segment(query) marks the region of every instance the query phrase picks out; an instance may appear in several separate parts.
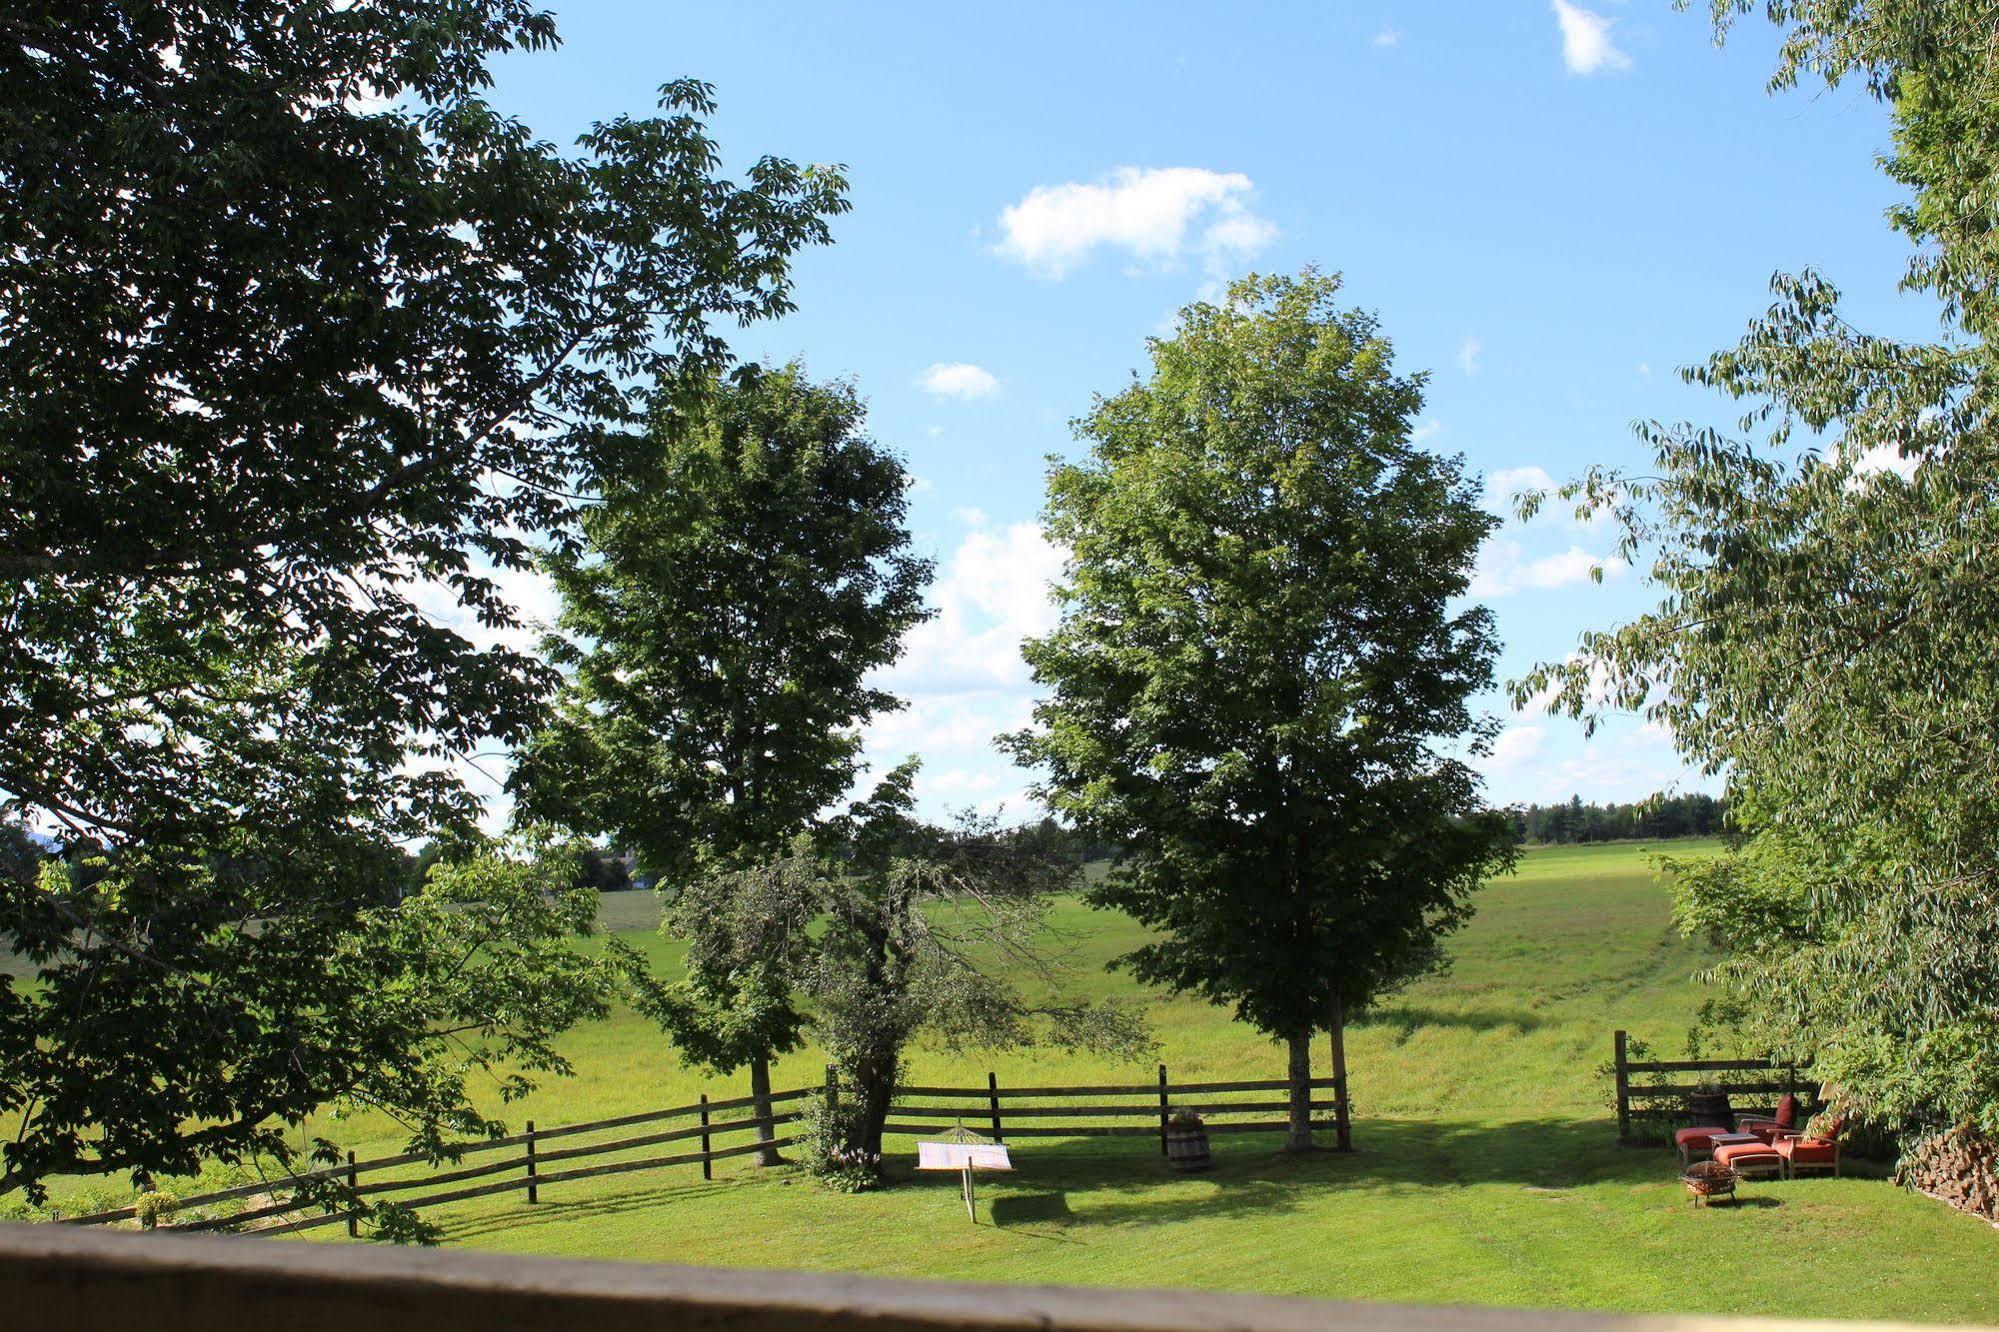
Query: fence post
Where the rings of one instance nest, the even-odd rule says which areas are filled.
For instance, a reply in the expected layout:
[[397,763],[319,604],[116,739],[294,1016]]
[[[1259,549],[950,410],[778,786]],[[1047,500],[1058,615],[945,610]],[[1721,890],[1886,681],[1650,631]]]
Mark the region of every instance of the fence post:
[[992,1134],[996,1142],[1003,1142],[1003,1133],[1000,1101],[996,1073],[989,1070],[988,1079]]
[[700,1095],[699,1117],[701,1130],[702,1171],[704,1180],[712,1180],[711,1136],[709,1132],[710,1114],[708,1107],[708,1097],[705,1092]]
[[[356,1166],[356,1153],[350,1149],[346,1154],[347,1166],[347,1182],[351,1194],[358,1190],[358,1170]],[[347,1219],[347,1229],[350,1237],[358,1237],[358,1199],[350,1199],[350,1206]]]
[[838,1118],[838,1081],[837,1066],[829,1062],[825,1067],[825,1083],[824,1100],[826,1121],[829,1127],[836,1123]]
[[1331,1053],[1334,1081],[1336,1146],[1338,1151],[1347,1152],[1352,1150],[1352,1142],[1346,1059],[1344,1044],[1344,1016],[1343,999],[1336,994],[1333,1001],[1331,1040]]
[[531,1204],[538,1204],[538,1170],[534,1120],[527,1120],[525,1126],[525,1165],[527,1181],[527,1201]]
[[1163,1156],[1167,1154],[1167,1138],[1169,1117],[1168,1067],[1162,1062],[1158,1068],[1158,1079],[1160,1152]]
[[1620,1145],[1629,1145],[1630,1136],[1629,1119],[1629,1076],[1627,1064],[1628,1034],[1621,1029],[1614,1032],[1614,1067],[1618,1120],[1618,1140]]

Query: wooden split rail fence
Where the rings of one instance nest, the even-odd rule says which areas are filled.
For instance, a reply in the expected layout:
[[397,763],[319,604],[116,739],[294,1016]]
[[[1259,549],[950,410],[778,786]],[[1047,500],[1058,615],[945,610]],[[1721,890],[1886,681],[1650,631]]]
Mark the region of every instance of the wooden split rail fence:
[[[1815,1097],[1801,1091],[1800,1080],[1810,1069],[1770,1059],[1631,1060],[1627,1031],[1615,1031],[1613,1065],[1620,1144],[1630,1145],[1651,1140],[1633,1135],[1632,1124],[1634,1117],[1675,1122],[1687,1120],[1686,1098],[1701,1092],[1758,1098],[1752,1107],[1756,1113],[1772,1114],[1776,1100],[1784,1094],[1798,1094],[1808,1110],[1816,1106]],[[1685,1074],[1704,1075],[1687,1081]],[[1726,1075],[1727,1081],[1711,1075]]]
[[[1289,1089],[1286,1080],[1209,1081],[1172,1084],[1162,1063],[1156,1083],[1031,1087],[1002,1087],[992,1073],[984,1089],[899,1085],[884,1128],[887,1133],[916,1135],[943,1132],[961,1123],[1002,1140],[1034,1137],[1157,1136],[1164,1154],[1168,1119],[1184,1109],[1203,1115],[1206,1133],[1285,1132],[1287,1121],[1268,1117],[1288,1111],[1289,1101],[1268,1095]],[[1310,1100],[1314,1129],[1344,1133],[1347,1119],[1343,1098]],[[1337,1089],[1335,1078],[1315,1078],[1310,1085],[1314,1091]],[[1264,1093],[1263,1099],[1231,1100],[1240,1093]],[[1125,1121],[1107,1124],[1091,1122],[1106,1119]],[[1316,1118],[1329,1110],[1334,1119]],[[1259,1116],[1246,1122],[1241,1116]]]
[[[717,1121],[714,1116],[753,1108],[753,1097],[711,1101],[705,1095],[695,1104],[540,1130],[529,1120],[521,1134],[461,1144],[460,1159],[513,1150],[501,1160],[434,1170],[428,1173],[363,1182],[363,1176],[398,1171],[427,1163],[422,1154],[405,1154],[359,1161],[351,1151],[346,1162],[299,1174],[296,1180],[343,1179],[356,1197],[372,1198],[504,1174],[509,1177],[469,1187],[393,1199],[412,1207],[431,1206],[513,1191],[526,1191],[528,1203],[538,1203],[540,1190],[548,1185],[606,1175],[698,1164],[705,1178],[712,1178],[713,1162],[793,1143],[789,1136],[717,1147],[715,1139],[750,1132],[768,1122],[771,1131],[802,1118],[798,1110],[784,1107],[816,1093],[810,1088],[772,1093],[774,1112],[768,1121],[753,1115]],[[209,1216],[159,1228],[186,1231],[218,1229],[283,1217],[300,1209],[292,1202],[278,1199],[233,1214]],[[180,1211],[277,1193],[294,1185],[292,1176],[175,1200]],[[690,1118],[698,1120],[694,1125],[598,1141],[547,1147],[553,1141]],[[292,1230],[345,1222],[353,1234],[358,1223],[344,1212],[297,1218],[271,1228]],[[63,1219],[70,1224],[106,1224],[137,1218],[136,1206]],[[634,1158],[626,1155],[639,1149],[699,1139],[700,1150]],[[624,1158],[591,1165],[567,1166],[563,1163],[613,1155]]]
[[[767,1120],[753,1114],[753,1097],[711,1101],[539,1130],[529,1120],[522,1133],[459,1145],[457,1162],[420,1173],[408,1173],[429,1163],[418,1153],[343,1162],[287,1177],[176,1199],[178,1213],[251,1199],[248,1209],[160,1225],[160,1229],[198,1232],[268,1221],[272,1230],[297,1230],[345,1222],[354,1234],[359,1222],[345,1211],[297,1217],[300,1205],[279,1196],[303,1181],[342,1180],[356,1198],[388,1197],[410,1207],[432,1206],[523,1190],[529,1203],[538,1203],[544,1187],[598,1176],[697,1165],[711,1179],[715,1162],[797,1142],[777,1131],[804,1118],[801,1100],[821,1095],[829,1111],[837,1109],[841,1090],[830,1068],[825,1086],[772,1092],[773,1113]],[[1058,1086],[1003,1087],[991,1072],[984,1087],[898,1086],[884,1132],[903,1136],[942,1132],[962,1123],[1000,1139],[1157,1135],[1163,1154],[1169,1117],[1186,1109],[1203,1115],[1207,1133],[1284,1132],[1289,1101],[1272,1095],[1289,1088],[1284,1079],[1171,1083],[1162,1064],[1155,1083]],[[1348,1110],[1334,1078],[1312,1079],[1314,1128],[1347,1136]],[[62,1219],[70,1225],[110,1224],[138,1218],[136,1205]],[[678,1120],[695,1119],[691,1125],[591,1141],[567,1141]],[[642,1149],[698,1140],[699,1150],[637,1156]],[[720,1146],[716,1140],[754,1132],[767,1124],[770,1137]],[[409,1191],[488,1181],[409,1197]],[[599,1157],[618,1158],[584,1166],[567,1164]],[[464,1159],[500,1154],[500,1159],[464,1164]]]

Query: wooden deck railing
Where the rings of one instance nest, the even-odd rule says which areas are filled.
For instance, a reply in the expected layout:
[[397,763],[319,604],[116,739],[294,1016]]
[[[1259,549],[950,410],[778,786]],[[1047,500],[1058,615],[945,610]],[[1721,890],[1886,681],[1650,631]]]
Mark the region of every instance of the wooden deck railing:
[[24,1325],[74,1332],[130,1332],[137,1327],[285,1329],[289,1332],[415,1332],[657,1332],[661,1329],[727,1329],[731,1332],[1207,1332],[1220,1328],[1287,1332],[1648,1332],[1809,1332],[1885,1332],[1895,1324],[1776,1323],[1685,1314],[1651,1317],[1569,1311],[1348,1303],[1218,1292],[999,1285],[883,1279],[831,1273],[730,1270],[483,1253],[93,1232],[66,1227],[0,1224],[0,1308],[18,1311]]

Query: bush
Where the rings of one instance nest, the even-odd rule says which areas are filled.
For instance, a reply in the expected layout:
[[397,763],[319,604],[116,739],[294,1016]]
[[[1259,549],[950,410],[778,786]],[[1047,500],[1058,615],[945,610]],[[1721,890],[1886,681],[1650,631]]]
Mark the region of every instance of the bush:
[[180,1202],[173,1194],[155,1189],[141,1194],[134,1204],[138,1219],[143,1229],[152,1230],[162,1221],[169,1221],[179,1212]]
[[851,1194],[869,1191],[881,1186],[881,1156],[849,1145],[851,1125],[845,1116],[830,1112],[825,1102],[815,1098],[809,1102],[802,1116],[798,1140],[802,1165],[808,1175],[832,1191]]

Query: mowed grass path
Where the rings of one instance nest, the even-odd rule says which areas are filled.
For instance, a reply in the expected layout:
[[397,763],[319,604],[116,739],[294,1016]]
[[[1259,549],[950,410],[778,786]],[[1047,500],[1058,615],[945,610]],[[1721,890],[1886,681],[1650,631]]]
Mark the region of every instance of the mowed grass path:
[[[722,1163],[710,1184],[691,1167],[548,1186],[534,1208],[513,1194],[433,1210],[449,1245],[561,1255],[996,1281],[1204,1287],[1346,1299],[1999,1322],[1999,1232],[1873,1176],[1747,1184],[1740,1208],[1690,1209],[1667,1149],[1619,1149],[1600,1066],[1620,1025],[1675,1053],[1703,995],[1690,976],[1709,959],[1670,928],[1668,895],[1638,846],[1531,850],[1518,873],[1485,888],[1476,920],[1452,941],[1453,969],[1390,1000],[1349,1035],[1357,1152],[1284,1158],[1273,1135],[1218,1136],[1214,1172],[1189,1178],[1168,1174],[1152,1140],[1025,1140],[1015,1144],[1016,1175],[981,1178],[980,1224],[966,1222],[954,1175],[914,1175],[909,1140],[891,1139],[893,1188],[854,1197],[827,1192],[796,1173]],[[565,1038],[578,1073],[499,1113],[552,1126],[746,1091],[743,1080],[706,1081],[683,1069],[655,1029],[623,1012]],[[1162,1051],[1175,1080],[1280,1076],[1282,1051],[1207,1004],[1149,996]],[[1152,1080],[1154,1069],[1036,1051],[991,1059],[917,1051],[910,1080],[967,1085],[993,1070],[1010,1085]],[[1142,937],[1128,921],[1066,903],[1055,920],[1072,947],[1078,988],[1099,994],[1132,990],[1101,963]],[[647,894],[607,896],[604,922],[670,964],[673,950],[650,931],[658,910]],[[399,1149],[392,1124],[366,1117],[310,1126],[367,1156]],[[778,1087],[818,1084],[824,1059],[809,1049],[781,1062]]]

